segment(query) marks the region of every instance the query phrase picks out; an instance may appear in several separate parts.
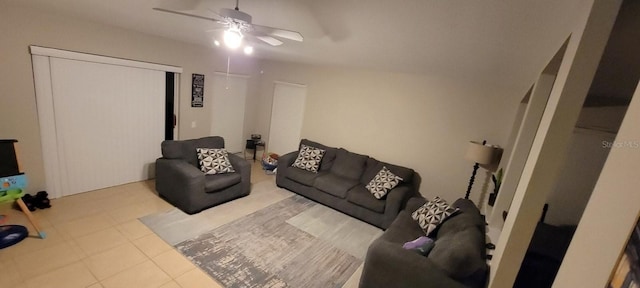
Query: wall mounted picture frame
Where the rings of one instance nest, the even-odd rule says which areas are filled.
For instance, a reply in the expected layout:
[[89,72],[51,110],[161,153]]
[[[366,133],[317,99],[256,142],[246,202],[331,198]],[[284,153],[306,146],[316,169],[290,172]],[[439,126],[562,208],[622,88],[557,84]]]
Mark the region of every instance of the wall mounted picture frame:
[[640,216],[639,216],[633,229],[625,247],[619,258],[618,262],[613,271],[607,286],[609,288],[629,288],[640,287]]
[[194,74],[196,73],[192,74],[192,94],[191,107],[203,107],[204,87],[204,77],[206,77],[202,74]]

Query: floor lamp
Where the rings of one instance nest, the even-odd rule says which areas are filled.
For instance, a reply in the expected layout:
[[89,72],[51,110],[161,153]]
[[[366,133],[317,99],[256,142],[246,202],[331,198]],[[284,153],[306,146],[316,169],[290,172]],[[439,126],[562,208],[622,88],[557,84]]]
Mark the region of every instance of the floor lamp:
[[465,199],[469,199],[470,192],[474,182],[477,171],[480,165],[491,171],[491,170],[495,171],[495,169],[500,160],[502,153],[502,149],[497,146],[486,145],[486,140],[481,143],[473,141],[470,141],[466,152],[465,159],[474,162],[473,171],[469,181],[468,187],[465,195]]

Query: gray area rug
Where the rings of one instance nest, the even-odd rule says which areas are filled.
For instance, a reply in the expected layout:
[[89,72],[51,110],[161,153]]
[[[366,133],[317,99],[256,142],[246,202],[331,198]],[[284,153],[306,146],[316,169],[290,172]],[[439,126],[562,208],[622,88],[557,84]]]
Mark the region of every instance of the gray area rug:
[[[206,217],[185,214],[176,209],[143,217],[141,221],[161,237],[225,287],[341,287],[361,264],[369,244],[382,233],[380,229],[300,196],[294,195],[241,218],[234,220],[203,233],[202,226],[206,227]],[[185,234],[189,239],[176,243]]]

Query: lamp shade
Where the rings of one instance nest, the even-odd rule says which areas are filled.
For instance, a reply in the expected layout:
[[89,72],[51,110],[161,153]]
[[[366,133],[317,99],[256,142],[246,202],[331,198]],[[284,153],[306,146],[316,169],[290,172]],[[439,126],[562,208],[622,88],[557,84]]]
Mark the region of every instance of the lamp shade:
[[487,165],[492,163],[496,157],[495,153],[499,148],[491,146],[484,145],[481,143],[473,141],[470,141],[466,152],[465,159],[477,163]]

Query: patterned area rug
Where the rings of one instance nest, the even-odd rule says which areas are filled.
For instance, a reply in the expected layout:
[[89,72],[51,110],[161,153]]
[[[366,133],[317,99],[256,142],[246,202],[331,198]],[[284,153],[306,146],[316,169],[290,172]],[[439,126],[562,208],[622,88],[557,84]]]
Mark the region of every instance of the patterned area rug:
[[[368,245],[383,232],[379,229],[300,196],[295,195],[197,236],[174,245],[179,251],[220,283],[226,287],[341,287],[362,263]],[[152,224],[162,222],[162,217],[175,217],[175,213],[162,213],[145,217],[141,220],[161,237],[170,234],[165,231],[156,232]]]

